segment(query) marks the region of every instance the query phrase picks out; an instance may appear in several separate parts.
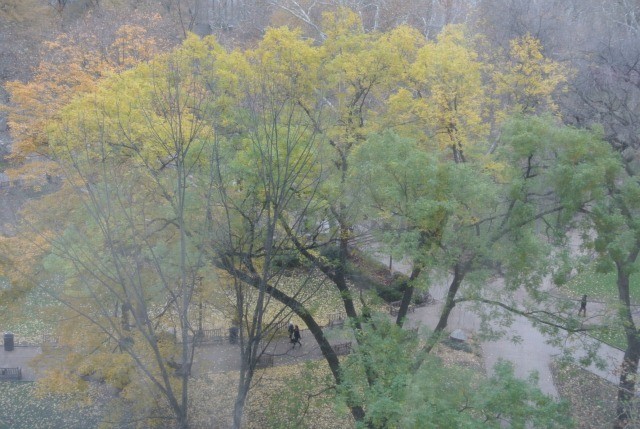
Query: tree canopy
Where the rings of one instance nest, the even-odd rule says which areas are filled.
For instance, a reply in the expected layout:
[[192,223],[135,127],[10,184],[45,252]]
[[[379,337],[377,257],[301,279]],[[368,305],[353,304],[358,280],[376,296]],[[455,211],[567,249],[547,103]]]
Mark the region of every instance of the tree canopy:
[[[481,421],[499,427],[499,417],[506,414],[513,425],[543,427],[566,424],[564,410],[524,382],[516,381],[508,364],[499,366],[494,378],[465,381],[429,355],[443,333],[453,307],[466,301],[527,315],[513,299],[513,291],[524,285],[535,305],[543,302],[539,279],[550,271],[552,248],[577,216],[587,213],[597,231],[596,250],[621,267],[637,255],[637,243],[619,234],[621,229],[635,230],[636,181],[621,181],[621,164],[599,130],[581,130],[561,124],[556,97],[569,77],[565,66],[544,56],[541,42],[529,35],[513,39],[506,54],[463,25],[446,25],[433,41],[404,25],[383,32],[367,31],[357,13],[343,8],[323,16],[320,41],[309,40],[300,29],[270,28],[253,48],[228,50],[214,38],[189,35],[176,49],[160,53],[141,28],[123,26],[105,56],[57,41],[31,81],[7,86],[13,100],[10,122],[16,137],[12,158],[21,167],[13,173],[29,179],[45,171],[46,192],[26,205],[19,233],[0,242],[25,254],[8,253],[0,262],[4,275],[32,287],[41,287],[65,306],[60,310],[88,321],[87,329],[62,321],[57,329],[70,351],[44,382],[54,389],[61,373],[79,383],[92,376],[119,388],[125,409],[143,408],[149,421],[171,417],[178,427],[189,427],[189,385],[203,296],[233,296],[226,313],[241,332],[241,374],[233,422],[238,428],[263,342],[272,336],[271,326],[294,315],[308,328],[329,367],[337,401],[348,408],[358,425],[413,427],[426,418],[437,428],[445,421],[471,426]],[[379,226],[372,235],[412,263],[413,272],[403,285],[402,306],[395,326],[376,312],[381,297],[355,285],[350,266],[360,246],[362,229]],[[426,289],[436,273],[452,274],[436,329],[420,341],[400,329],[415,287]],[[324,316],[308,300],[321,288],[337,293],[356,351],[348,360],[340,360],[319,320]],[[305,277],[292,289],[284,280],[284,261],[294,260]],[[571,328],[572,319],[564,313],[535,319],[538,323]],[[499,272],[507,281],[503,290],[487,288],[485,280]],[[447,380],[456,387],[445,395],[433,396],[432,391]]]

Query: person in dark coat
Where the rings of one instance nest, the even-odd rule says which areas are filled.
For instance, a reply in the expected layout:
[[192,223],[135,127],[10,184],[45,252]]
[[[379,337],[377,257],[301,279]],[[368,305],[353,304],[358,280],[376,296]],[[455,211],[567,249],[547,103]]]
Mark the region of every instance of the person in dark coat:
[[293,333],[293,337],[292,337],[291,341],[293,345],[293,348],[295,348],[296,343],[300,345],[301,348],[302,344],[300,341],[301,335],[300,336],[300,331],[298,325],[295,325]]
[[582,312],[583,317],[586,317],[586,310],[587,300],[587,296],[585,293],[582,298],[578,315],[581,315]]
[[288,325],[288,335],[291,341],[293,338],[294,328],[294,324],[290,321]]

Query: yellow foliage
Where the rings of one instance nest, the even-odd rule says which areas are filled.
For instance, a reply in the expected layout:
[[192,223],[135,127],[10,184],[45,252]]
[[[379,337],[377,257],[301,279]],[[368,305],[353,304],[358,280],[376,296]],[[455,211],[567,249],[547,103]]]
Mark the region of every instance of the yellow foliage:
[[11,283],[15,286],[23,285],[28,287],[32,286],[39,270],[40,266],[39,262],[41,258],[50,248],[49,238],[51,234],[46,231],[42,231],[36,232],[32,231],[29,237],[19,236],[8,237],[0,235],[0,275],[8,278]]
[[245,52],[245,56],[252,65],[253,77],[246,76],[254,82],[252,86],[247,88],[248,93],[259,93],[265,90],[273,97],[287,99],[306,99],[313,93],[318,78],[319,62],[320,56],[317,48],[313,47],[310,39],[303,39],[299,30],[291,30],[284,28],[269,29],[256,50]]
[[327,12],[323,13],[322,26],[328,40],[350,39],[353,34],[363,34],[364,30],[361,19],[353,10],[343,7],[334,12]]
[[76,396],[87,390],[87,383],[76,375],[73,374],[68,370],[61,368],[52,368],[44,372],[44,376],[38,379],[36,386],[36,395],[41,398],[42,398],[52,393],[59,394],[70,394]]
[[401,114],[408,119],[413,116],[422,124],[427,125],[427,136],[434,141],[441,150],[451,150],[456,157],[474,151],[474,145],[483,142],[489,131],[485,118],[486,105],[488,101],[482,79],[483,66],[473,48],[473,40],[466,36],[464,28],[460,26],[446,26],[435,42],[430,42],[421,48],[411,69],[409,86],[413,93],[413,98],[409,101],[409,93],[405,91],[400,92],[390,99],[389,106],[390,111]]
[[530,114],[540,113],[544,110],[554,112],[557,108],[552,96],[566,83],[568,71],[566,67],[559,63],[545,57],[542,52],[543,48],[541,42],[530,35],[510,41],[510,55],[503,67],[495,72],[493,77],[495,82],[497,95],[505,97],[507,105],[501,117],[514,112]]

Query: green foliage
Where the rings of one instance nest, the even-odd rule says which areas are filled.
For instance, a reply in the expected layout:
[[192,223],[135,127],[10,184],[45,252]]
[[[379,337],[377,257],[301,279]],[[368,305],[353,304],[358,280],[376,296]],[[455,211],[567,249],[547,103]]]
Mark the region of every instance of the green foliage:
[[[317,314],[349,300],[354,291],[330,289],[301,261],[290,235],[330,242],[350,241],[364,214],[386,225],[380,237],[395,256],[409,257],[415,269],[455,271],[465,280],[460,292],[471,298],[495,292],[484,287],[488,272],[499,264],[507,274],[510,287],[538,286],[548,249],[536,230],[534,220],[555,227],[554,216],[566,224],[587,201],[593,201],[602,234],[594,245],[597,250],[617,257],[633,243],[618,232],[634,228],[620,210],[608,210],[602,185],[617,184],[617,163],[599,134],[561,126],[549,117],[515,117],[505,125],[497,151],[487,150],[497,123],[491,113],[500,97],[507,105],[500,111],[538,111],[537,106],[553,106],[552,91],[565,80],[561,69],[541,55],[541,45],[530,37],[513,44],[512,59],[498,76],[505,84],[494,89],[489,66],[477,52],[476,39],[462,26],[447,26],[435,41],[426,42],[404,26],[388,33],[366,33],[357,14],[344,9],[325,17],[326,41],[316,44],[287,28],[269,29],[254,50],[227,52],[211,38],[188,37],[178,49],[89,85],[92,94],[74,98],[47,123],[46,153],[68,177],[55,195],[48,195],[29,208],[33,227],[41,229],[49,244],[43,262],[45,275],[62,277],[65,288],[56,296],[96,325],[79,332],[66,323],[67,342],[77,354],[74,364],[126,391],[133,403],[143,389],[128,360],[123,362],[113,350],[126,351],[172,404],[177,404],[177,387],[163,363],[177,351],[158,340],[163,329],[180,323],[183,336],[194,323],[188,309],[201,273],[215,273],[234,287],[210,281],[208,293],[223,308],[230,296],[239,300],[229,307],[249,313],[271,299],[240,283],[273,285],[306,305],[297,311]],[[374,427],[410,427],[427,420],[437,427],[457,421],[462,428],[485,420],[497,424],[496,414],[508,415],[516,427],[530,421],[542,427],[541,409],[556,418],[551,406],[501,366],[493,379],[464,378],[430,359],[416,375],[413,368],[418,341],[383,317],[374,316],[357,334],[358,348],[344,363],[337,392],[342,407],[364,406],[367,425]],[[332,281],[344,272],[351,285],[370,287],[388,302],[400,300],[407,278],[381,279],[351,264],[340,266],[346,255],[336,246],[317,247],[315,240],[306,257],[322,264]],[[277,278],[282,268],[307,267],[307,280]],[[640,189],[629,181],[619,195],[635,209]],[[104,361],[91,365],[81,358],[93,347]],[[304,403],[288,403],[284,415],[301,414]],[[151,401],[140,401],[140,409],[155,409]],[[447,393],[436,397],[429,394],[439,387]],[[314,295],[327,299],[316,303]]]
[[398,427],[422,429],[447,427],[468,428],[476,427],[491,428],[501,428],[506,421],[511,428],[573,428],[566,404],[557,402],[541,393],[535,385],[538,380],[532,374],[527,381],[515,378],[512,365],[502,362],[494,367],[495,374],[487,379],[467,369],[444,367],[437,359],[431,358],[426,361],[416,375],[414,383],[409,387],[406,400],[401,409],[402,418]]
[[[552,186],[559,200],[569,209],[577,209],[587,201],[602,199],[606,186],[613,184],[620,172],[620,167],[616,156],[598,131],[581,130],[559,124],[556,120],[549,116],[516,116],[506,123],[501,140],[506,144],[501,151],[505,161],[528,160],[527,169],[530,175],[544,174],[544,181],[536,181],[540,187]],[[511,180],[521,177],[521,168],[512,168],[509,176]],[[572,210],[567,210],[567,217],[573,214]],[[515,193],[518,188],[512,187]]]
[[388,303],[395,302],[401,300],[404,294],[404,290],[407,286],[409,278],[400,274],[395,274],[389,284],[383,284],[381,283],[376,285],[376,292],[378,296]]
[[374,314],[372,320],[363,326],[363,330],[359,334],[359,342],[357,351],[349,356],[343,366],[343,376],[345,380],[338,388],[339,395],[346,404],[358,403],[363,405],[367,412],[366,421],[361,423],[362,427],[369,425],[373,427],[394,427],[402,416],[400,406],[404,402],[407,386],[411,381],[413,357],[418,345],[416,337],[409,332],[403,330],[393,323],[384,315]]
[[421,259],[427,262],[430,258],[429,251],[436,247],[438,240],[442,239],[448,221],[457,209],[453,187],[454,167],[442,162],[435,156],[421,149],[415,140],[403,138],[392,132],[386,132],[380,135],[373,135],[353,153],[351,161],[354,166],[353,180],[355,188],[364,187],[371,200],[375,215],[388,225],[388,229],[396,231],[404,227],[406,233],[385,236],[388,244],[401,254],[410,255],[414,260]]
[[430,355],[416,372],[413,368],[415,352],[418,346],[417,338],[410,333],[399,328],[386,318],[375,314],[371,321],[363,326],[358,348],[347,358],[343,369],[344,383],[338,387],[339,398],[347,404],[358,403],[363,405],[367,412],[365,421],[360,423],[361,427],[384,428],[416,428],[475,427],[499,428],[506,420],[513,428],[572,428],[566,404],[557,402],[541,393],[536,386],[537,380],[534,374],[526,380],[516,379],[511,365],[503,362],[495,366],[495,374],[489,378],[480,373],[454,365],[446,365],[438,358]]

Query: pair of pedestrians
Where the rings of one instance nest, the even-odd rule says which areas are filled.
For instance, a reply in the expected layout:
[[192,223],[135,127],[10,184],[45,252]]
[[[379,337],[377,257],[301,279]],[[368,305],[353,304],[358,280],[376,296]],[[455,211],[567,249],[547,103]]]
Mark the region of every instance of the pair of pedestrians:
[[292,342],[292,347],[295,348],[295,345],[298,344],[302,347],[302,343],[300,342],[301,334],[300,336],[300,331],[298,325],[294,325],[291,321],[288,327],[289,336],[291,344]]

